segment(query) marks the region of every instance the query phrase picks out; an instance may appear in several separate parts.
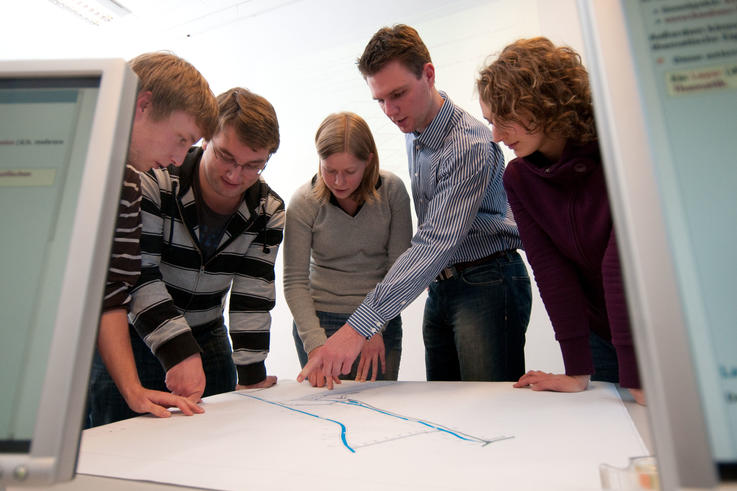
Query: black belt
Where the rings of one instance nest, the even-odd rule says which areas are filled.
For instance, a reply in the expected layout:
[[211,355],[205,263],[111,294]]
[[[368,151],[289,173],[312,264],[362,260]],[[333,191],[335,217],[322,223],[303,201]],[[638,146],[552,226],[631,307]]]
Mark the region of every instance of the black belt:
[[470,267],[480,265],[505,256],[511,250],[504,250],[502,251],[498,251],[490,255],[472,261],[464,262],[460,262],[443,269],[435,279],[435,281],[443,281],[454,277],[458,277],[462,271]]

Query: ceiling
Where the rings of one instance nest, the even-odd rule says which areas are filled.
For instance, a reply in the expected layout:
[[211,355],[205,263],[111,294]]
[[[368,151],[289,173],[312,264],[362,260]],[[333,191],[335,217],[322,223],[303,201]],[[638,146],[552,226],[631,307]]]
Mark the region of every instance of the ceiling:
[[153,49],[169,49],[185,53],[188,48],[181,43],[193,44],[199,39],[245,45],[252,51],[265,43],[297,52],[359,36],[363,39],[390,19],[394,22],[413,22],[431,16],[440,17],[476,5],[493,3],[497,0],[112,0],[128,10],[129,14],[96,26],[57,4],[62,1],[73,3],[85,2],[93,6],[111,0],[23,0],[13,2],[12,7],[3,13],[4,28],[0,30],[0,59],[130,56],[136,53]]
[[[160,33],[186,36],[225,26],[286,8],[304,0],[140,0],[112,0],[129,10],[132,13],[118,18],[101,28],[111,30],[127,30],[133,28],[147,30],[155,30]],[[102,0],[85,0],[91,3]]]

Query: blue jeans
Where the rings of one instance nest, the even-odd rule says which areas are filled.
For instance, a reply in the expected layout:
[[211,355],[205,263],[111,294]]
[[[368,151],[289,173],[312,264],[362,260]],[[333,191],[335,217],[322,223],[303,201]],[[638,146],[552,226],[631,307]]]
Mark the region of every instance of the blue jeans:
[[[397,380],[401,357],[402,343],[402,323],[400,315],[388,322],[382,334],[385,347],[385,353],[386,369],[385,373],[381,373],[381,367],[379,366],[380,372],[377,376],[377,380]],[[351,314],[333,313],[320,311],[316,311],[321,326],[325,331],[327,337],[331,336],[346,323]],[[308,358],[297,330],[296,324],[293,322],[293,335],[298,357],[302,368],[306,365]],[[347,375],[341,375],[340,379],[351,380],[355,379],[360,355],[353,364],[351,372]]]
[[524,353],[525,335],[531,308],[531,291],[529,275],[520,255],[515,251],[510,251],[505,254],[482,264],[466,268],[457,276],[430,284],[424,313],[423,332],[427,381],[516,381],[525,371]]
[[[236,370],[232,358],[229,339],[225,326],[221,325],[212,329],[194,330],[194,336],[202,350],[201,354],[203,367],[206,377],[206,385],[203,397],[234,390],[236,382]],[[88,393],[88,419],[86,427],[90,428],[140,415],[130,409],[107,371],[97,349],[94,355]],[[141,384],[146,388],[168,392],[165,383],[166,373],[160,363],[133,328],[129,326],[132,348]]]

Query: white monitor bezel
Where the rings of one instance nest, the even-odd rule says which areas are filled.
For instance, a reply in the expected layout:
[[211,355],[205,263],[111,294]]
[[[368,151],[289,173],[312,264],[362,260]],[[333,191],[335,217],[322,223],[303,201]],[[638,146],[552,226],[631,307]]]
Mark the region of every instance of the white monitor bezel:
[[112,241],[112,235],[117,214],[122,176],[126,161],[139,79],[123,59],[88,59],[84,60],[17,60],[0,62],[0,78],[25,78],[100,77],[100,85],[74,220],[69,252],[63,274],[62,287],[43,386],[29,453],[0,453],[0,485],[36,485],[68,480],[74,476],[86,404],[87,389]]
[[636,346],[640,374],[646,394],[649,419],[657,458],[662,489],[712,488],[718,484],[717,468],[710,445],[688,332],[656,180],[641,93],[638,87],[635,63],[622,4],[615,0],[602,1],[578,0],[604,168],[621,257],[631,323]]

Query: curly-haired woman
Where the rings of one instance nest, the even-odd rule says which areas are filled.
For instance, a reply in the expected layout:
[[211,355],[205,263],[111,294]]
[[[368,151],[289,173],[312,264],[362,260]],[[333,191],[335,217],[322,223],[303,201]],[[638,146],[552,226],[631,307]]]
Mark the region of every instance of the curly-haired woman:
[[557,374],[529,370],[514,386],[574,393],[585,390],[590,379],[617,382],[629,389],[636,401],[644,405],[628,317],[620,265],[597,138],[588,77],[579,55],[569,47],[558,47],[546,38],[521,39],[504,48],[498,56],[480,71],[477,86],[483,115],[493,127],[494,141],[505,143],[518,157],[508,164],[504,176],[504,186],[532,269],[562,352],[566,374]]

